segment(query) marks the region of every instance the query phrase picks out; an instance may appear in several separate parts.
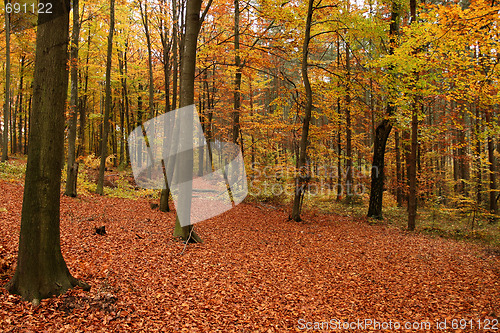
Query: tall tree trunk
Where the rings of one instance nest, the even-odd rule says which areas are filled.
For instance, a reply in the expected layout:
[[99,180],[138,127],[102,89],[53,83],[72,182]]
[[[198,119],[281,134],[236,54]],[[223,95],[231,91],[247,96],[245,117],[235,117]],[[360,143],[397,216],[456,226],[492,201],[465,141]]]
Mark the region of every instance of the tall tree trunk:
[[[350,46],[348,42],[346,42],[346,91],[345,100],[346,134],[346,195],[348,199],[353,196],[352,190],[353,182],[353,169],[352,138],[351,110],[350,79]],[[348,6],[348,12],[349,10],[349,4]]]
[[[180,100],[180,108],[194,104],[194,95],[197,41],[202,19],[200,18],[201,0],[187,0],[185,22],[186,22],[183,52],[182,58],[181,81],[182,92]],[[196,233],[193,229],[193,225],[189,224],[183,227],[181,226],[178,213],[177,215],[174,232],[174,237],[180,237],[183,241],[196,242],[201,242],[201,238]],[[177,170],[181,179],[192,178],[193,166],[193,157],[186,154],[181,154],[178,158],[180,163],[178,164],[183,166],[182,170]],[[186,186],[180,189],[178,201],[180,205],[188,211],[187,215],[189,216],[191,205],[191,194],[192,184],[189,182],[185,182],[180,186]],[[203,13],[207,12],[211,2],[209,2]]]
[[[418,102],[415,100],[412,106],[411,133],[411,149],[408,162],[409,193],[408,200],[408,230],[413,231],[415,228],[415,222],[417,211],[417,161],[418,131]],[[414,98],[417,99],[416,95]]]
[[21,153],[23,152],[22,146],[23,126],[23,110],[24,78],[24,73],[26,56],[23,54],[22,56],[21,54],[20,74],[20,78],[18,96],[18,109],[17,114],[19,115],[19,119],[17,123],[18,125],[18,131],[17,140],[18,138],[17,147],[17,151]]
[[477,169],[476,178],[476,204],[479,209],[482,203],[482,159],[481,160],[482,146],[480,137],[481,125],[481,116],[480,109],[476,104],[475,109],[475,121],[476,153],[475,151],[476,157],[476,171]]
[[[337,116],[338,120],[337,122],[338,126],[337,131],[337,192],[336,201],[340,201],[342,197],[343,192],[342,181],[342,153],[341,132],[342,128],[341,115],[341,101],[340,97],[337,97]],[[337,35],[337,70],[341,71],[340,70],[340,34]],[[340,91],[340,79],[337,84]]]
[[[393,96],[389,96],[389,100],[386,106],[386,115],[378,125],[375,134],[374,149],[371,174],[371,186],[369,207],[367,216],[382,219],[382,209],[385,174],[385,153],[387,140],[392,128],[392,122],[391,118],[396,110],[392,100],[390,100]],[[396,1],[393,1],[392,6],[391,20],[389,33],[391,45],[389,51],[390,55],[394,53],[394,46],[399,27],[398,23],[400,6]]]
[[[5,98],[4,102],[3,137],[3,146],[1,162],[4,162],[8,160],[9,131],[10,104],[10,78],[11,74],[10,53],[10,15],[5,9],[5,41],[6,45],[5,80]],[[8,0],[4,0],[4,4],[7,4]]]
[[177,0],[172,0],[173,27],[172,30],[172,64],[173,68],[172,87],[172,105],[171,109],[174,110],[177,108],[178,86],[178,75],[179,71],[178,58],[178,26],[179,22],[178,17]]
[[237,144],[240,133],[240,118],[241,96],[241,91],[242,69],[240,53],[240,42],[239,23],[240,19],[239,0],[234,0],[234,42],[235,62],[236,70],[234,82],[234,96],[233,94],[234,102],[234,108],[232,114],[233,121],[232,136],[232,142]]
[[[487,139],[488,158],[489,166],[489,212],[491,215],[489,218],[490,223],[495,223],[498,219],[499,212],[498,205],[498,198],[499,194],[497,190],[496,165],[495,157],[494,152],[495,149],[494,144],[494,139],[489,132]],[[492,126],[489,112],[485,112],[485,118],[487,126]]]
[[[168,35],[168,30],[166,29],[162,20],[162,29],[160,37],[162,42],[163,50],[163,64],[165,87],[165,113],[169,112],[171,111],[170,102],[170,75],[171,71],[170,56],[170,52],[172,44],[173,38],[169,40]],[[165,212],[169,212],[170,210],[169,204],[170,190],[168,183],[168,181],[165,176],[165,189],[162,189],[160,195],[160,202],[159,207],[160,211]],[[163,143],[164,147],[169,144],[165,138]]]
[[290,218],[296,221],[302,221],[300,216],[302,201],[305,191],[305,187],[310,176],[309,170],[303,170],[306,166],[307,142],[313,104],[312,90],[308,75],[308,59],[309,47],[314,0],[309,0],[308,7],[302,53],[301,73],[304,82],[304,86],[306,94],[306,99],[303,124],[300,144],[299,149],[298,167],[295,185],[295,191],[292,212]]
[[103,131],[101,141],[101,157],[98,182],[97,186],[96,193],[103,195],[104,177],[105,166],[107,154],[107,146],[109,127],[109,121],[111,105],[111,74],[112,52],[113,45],[114,23],[114,0],[110,0],[110,24],[108,38],[108,44],[106,66],[105,91],[105,107],[103,125]]
[[[126,134],[130,133],[130,126],[129,105],[129,101],[127,79],[128,72],[127,67],[127,56],[128,42],[125,42],[125,48],[123,52],[119,52],[119,58],[118,56],[119,65],[119,69],[121,77],[120,81],[122,86],[122,104],[123,109],[122,120],[122,128],[125,129],[125,119],[126,121]],[[124,147],[122,154],[121,152],[120,163],[121,167],[125,167],[125,165],[128,165],[130,157],[128,153],[128,142],[124,134],[122,138],[122,143]]]
[[68,139],[67,170],[67,176],[65,190],[65,196],[77,197],[77,191],[78,163],[75,156],[76,150],[77,123],[78,113],[78,48],[80,27],[79,20],[79,0],[73,0],[73,26],[71,48],[70,57],[71,75],[70,111],[70,115]]
[[82,156],[86,155],[86,139],[87,137],[85,132],[86,122],[86,118],[88,103],[88,89],[89,67],[90,47],[92,34],[91,33],[90,24],[89,26],[89,31],[87,39],[87,50],[85,71],[84,80],[84,92],[79,110],[79,132],[78,136],[79,138],[79,142],[77,152],[77,156]]
[[152,53],[151,38],[149,30],[149,26],[147,8],[147,2],[145,0],[144,11],[142,7],[142,3],[140,3],[140,9],[142,21],[144,28],[146,37],[146,41],[148,53],[148,61],[149,81],[149,85],[148,89],[149,95],[148,105],[149,111],[149,117],[152,118],[154,117],[154,87],[153,72]]
[[[417,211],[417,163],[418,135],[418,95],[413,95],[413,102],[411,108],[412,113],[411,126],[411,149],[408,162],[409,193],[408,202],[408,230],[413,231],[415,228],[415,223]],[[410,0],[410,5],[411,17],[410,24],[414,24],[417,18],[416,11],[416,7],[417,5],[416,0]],[[419,76],[418,72],[414,72],[415,81],[418,81]]]
[[395,143],[396,165],[396,191],[397,205],[398,207],[402,207],[403,203],[402,182],[401,161],[400,137],[400,132],[399,130],[395,130]]
[[35,68],[33,86],[33,118],[31,131],[24,191],[17,266],[14,276],[5,287],[12,293],[20,294],[24,299],[38,305],[41,299],[60,294],[77,285],[89,290],[90,286],[77,280],[70,274],[61,252],[60,239],[60,202],[61,170],[64,148],[64,113],[68,82],[67,62],[68,58],[67,49],[69,30],[69,19],[70,1],[53,2],[52,13],[48,14],[44,13],[39,14],[37,31]]

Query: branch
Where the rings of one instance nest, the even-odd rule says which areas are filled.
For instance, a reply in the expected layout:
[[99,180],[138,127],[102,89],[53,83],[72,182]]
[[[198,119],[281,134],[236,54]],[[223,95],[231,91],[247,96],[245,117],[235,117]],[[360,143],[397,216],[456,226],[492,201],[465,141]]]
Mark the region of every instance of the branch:
[[210,7],[213,1],[214,0],[209,0],[204,10],[200,19],[200,27],[204,21]]

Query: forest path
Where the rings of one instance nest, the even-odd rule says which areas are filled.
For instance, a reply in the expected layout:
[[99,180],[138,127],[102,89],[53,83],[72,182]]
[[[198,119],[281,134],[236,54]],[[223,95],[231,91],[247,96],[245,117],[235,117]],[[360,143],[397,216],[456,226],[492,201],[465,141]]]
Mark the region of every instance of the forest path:
[[[184,245],[172,238],[175,214],[151,210],[147,199],[130,200],[82,194],[79,198],[61,197],[61,240],[64,257],[72,274],[92,285],[92,291],[73,290],[62,296],[44,301],[36,309],[0,288],[0,332],[121,332],[125,331],[142,332],[216,332],[284,332],[315,327],[313,322],[323,322],[323,328],[334,329],[339,321],[353,322],[350,328],[362,331],[369,329],[395,331],[398,323],[403,331],[405,323],[423,328],[429,323],[431,329],[416,329],[412,331],[452,332],[454,323],[467,325],[467,331],[489,331],[477,327],[489,324],[489,329],[500,318],[500,257],[476,245],[405,232],[388,226],[372,226],[367,223],[333,215],[305,215],[305,222],[298,223],[287,220],[288,212],[262,204],[242,204],[219,216],[195,225],[205,244],[189,245],[182,256]],[[20,222],[23,185],[0,180],[0,281],[2,285],[7,282],[14,266]],[[94,235],[94,227],[106,225],[107,236]],[[364,319],[378,321],[379,329]],[[437,322],[443,327],[445,318],[447,329],[437,329]]]

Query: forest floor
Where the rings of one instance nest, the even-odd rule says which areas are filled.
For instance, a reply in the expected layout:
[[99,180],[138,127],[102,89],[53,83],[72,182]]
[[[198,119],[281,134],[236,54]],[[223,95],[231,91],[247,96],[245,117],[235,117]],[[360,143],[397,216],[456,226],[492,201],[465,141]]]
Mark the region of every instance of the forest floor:
[[[288,221],[288,212],[280,207],[259,203],[244,203],[221,215],[195,225],[205,243],[186,246],[172,237],[175,212],[163,213],[150,207],[151,198],[127,199],[83,193],[76,198],[61,197],[61,240],[63,255],[73,275],[91,284],[91,292],[75,289],[60,296],[45,300],[36,308],[0,287],[0,332],[285,332],[311,328],[323,331],[350,326],[350,331],[404,331],[457,332],[461,326],[465,331],[490,332],[500,327],[500,252],[475,244],[404,231],[389,225],[371,225],[364,219],[317,213],[306,214],[300,223]],[[12,275],[15,267],[24,182],[14,179],[0,182],[0,285],[4,285]],[[107,235],[95,235],[95,227],[105,226]]]

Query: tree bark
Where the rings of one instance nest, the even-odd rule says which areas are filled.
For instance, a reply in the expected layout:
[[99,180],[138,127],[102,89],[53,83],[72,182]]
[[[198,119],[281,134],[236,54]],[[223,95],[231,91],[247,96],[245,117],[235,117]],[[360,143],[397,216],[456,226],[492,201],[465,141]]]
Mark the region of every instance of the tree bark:
[[309,47],[314,0],[309,0],[308,7],[303,45],[302,50],[302,57],[301,72],[304,83],[306,98],[302,131],[299,149],[298,168],[296,177],[294,198],[292,212],[290,218],[297,222],[302,220],[300,216],[301,212],[302,199],[304,195],[307,182],[309,175],[309,170],[303,170],[306,166],[307,143],[313,103],[312,90],[308,75],[308,59]]
[[60,241],[60,200],[61,170],[64,147],[64,113],[68,82],[67,62],[68,58],[67,49],[69,30],[69,19],[70,1],[53,2],[53,10],[51,14],[40,14],[38,20],[35,68],[33,86],[33,108],[27,166],[24,191],[17,265],[14,276],[5,287],[12,293],[20,294],[24,299],[38,305],[41,299],[60,294],[75,286],[81,286],[87,290],[91,289],[88,285],[75,279],[69,272],[61,252]]
[[[5,80],[5,98],[4,102],[3,137],[3,146],[1,162],[4,162],[8,160],[9,131],[10,104],[10,78],[11,74],[10,53],[10,15],[5,10],[5,39],[6,45]],[[4,4],[8,4],[8,0],[4,0]]]
[[149,81],[149,85],[148,89],[149,95],[148,105],[150,118],[154,118],[154,85],[153,74],[152,53],[151,38],[149,30],[149,22],[147,10],[147,0],[144,5],[144,11],[142,7],[142,3],[139,3],[141,16],[145,32],[147,48],[148,52],[148,63]]
[[233,143],[237,144],[240,133],[240,118],[241,96],[242,67],[241,63],[240,50],[240,40],[239,25],[240,15],[239,4],[239,0],[234,0],[234,42],[235,62],[236,70],[234,82],[234,96],[233,94],[234,102],[234,109],[232,115],[233,120],[232,139]]
[[101,157],[98,182],[97,186],[96,193],[103,195],[104,177],[105,165],[107,154],[107,146],[109,127],[109,121],[111,105],[111,75],[112,53],[113,44],[114,24],[114,0],[110,0],[110,24],[108,38],[108,44],[106,65],[105,98],[105,107],[103,125],[103,131],[101,141]]
[[79,20],[79,0],[73,0],[73,26],[71,48],[70,54],[71,78],[70,113],[68,140],[67,169],[67,176],[65,190],[65,196],[77,197],[78,162],[76,160],[75,154],[77,130],[78,106],[78,48],[80,27]]
[[399,130],[395,130],[395,143],[396,165],[396,190],[397,206],[402,208],[403,202],[402,183],[401,162],[400,136],[400,134]]
[[[389,100],[386,107],[386,114],[383,120],[377,125],[375,136],[373,157],[371,175],[371,184],[369,208],[367,216],[379,219],[382,219],[382,209],[385,174],[384,170],[385,164],[385,153],[387,140],[392,128],[392,122],[391,118],[395,111],[395,106],[393,105],[391,100]],[[388,53],[393,55],[395,39],[399,29],[398,18],[399,20],[399,7],[398,3],[394,1],[392,4],[392,8],[390,28],[389,32],[390,36],[391,45]]]
[[[411,122],[411,149],[408,162],[409,193],[408,202],[408,230],[413,231],[415,228],[415,223],[417,211],[417,163],[418,135],[418,97],[416,94],[413,98],[413,102],[411,108],[412,115]],[[409,24],[413,24],[417,20],[416,9],[416,0],[410,0],[411,19]],[[415,81],[418,81],[418,72],[414,72]]]
[[[499,212],[497,196],[499,195],[497,190],[496,167],[496,163],[494,153],[495,148],[494,145],[494,139],[490,133],[487,138],[488,157],[489,167],[489,211],[490,215],[489,219],[490,223],[495,223],[498,219]],[[485,118],[487,126],[490,126],[491,123],[490,114],[489,112],[485,112]]]
[[[196,62],[196,52],[198,35],[202,21],[200,17],[201,4],[202,0],[187,0],[185,22],[186,22],[183,52],[182,58],[181,81],[181,86],[182,92],[180,100],[180,107],[188,106],[194,104],[194,94]],[[183,227],[180,224],[179,217],[177,214],[174,232],[174,237],[180,237],[183,241],[196,242],[201,242],[201,238],[196,233],[193,229],[193,225],[189,224]],[[193,158],[181,153],[181,159],[180,163],[183,167],[182,170],[177,170],[177,172],[192,176],[193,168]],[[180,191],[178,200],[183,207],[191,207],[191,192],[189,188],[185,188]],[[186,187],[190,187],[192,184],[185,181]],[[206,8],[205,13],[208,9],[209,3]]]
[[[346,134],[346,196],[348,198],[352,198],[353,194],[352,192],[353,180],[353,171],[352,138],[351,110],[350,79],[350,46],[348,42],[346,42],[346,91],[345,100]],[[348,6],[348,12],[349,10],[349,4]]]

